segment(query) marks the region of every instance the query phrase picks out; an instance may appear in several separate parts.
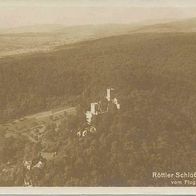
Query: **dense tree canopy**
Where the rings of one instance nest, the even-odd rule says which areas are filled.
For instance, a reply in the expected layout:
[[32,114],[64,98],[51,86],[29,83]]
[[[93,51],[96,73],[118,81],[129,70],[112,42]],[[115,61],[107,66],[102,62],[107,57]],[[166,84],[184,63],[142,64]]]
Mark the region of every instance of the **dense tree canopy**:
[[[79,107],[77,116],[68,116],[61,125],[58,133],[54,133],[53,127],[48,127],[48,132],[45,137],[51,141],[51,149],[57,151],[57,156],[54,160],[48,161],[44,174],[39,184],[45,186],[148,186],[153,185],[157,186],[164,185],[171,186],[169,182],[152,180],[152,171],[194,171],[196,167],[195,162],[196,120],[196,83],[195,79],[196,47],[196,33],[190,33],[182,34],[166,33],[164,34],[136,34],[102,39],[73,45],[70,49],[62,49],[48,53],[36,54],[0,59],[0,106],[2,122],[28,114],[66,105],[73,105]],[[91,101],[98,100],[108,86],[115,87],[121,106],[120,112],[102,115],[96,122],[97,132],[80,139],[72,131],[80,127],[83,121],[82,116],[84,110]],[[0,156],[16,158],[11,149],[16,149],[18,153],[23,147],[16,141],[4,140],[0,138]],[[7,143],[11,144],[7,149],[2,150]],[[20,179],[17,184],[20,185]]]

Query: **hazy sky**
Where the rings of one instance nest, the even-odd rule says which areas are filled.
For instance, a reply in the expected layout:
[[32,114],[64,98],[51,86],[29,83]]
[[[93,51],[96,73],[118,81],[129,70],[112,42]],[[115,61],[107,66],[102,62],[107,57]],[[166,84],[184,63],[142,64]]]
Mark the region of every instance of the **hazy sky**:
[[182,7],[187,6],[189,7],[196,6],[196,4],[195,0],[0,0],[0,6],[143,6],[175,6]]
[[75,25],[91,24],[110,23],[133,23],[147,21],[163,21],[187,18],[196,17],[196,0],[0,0],[0,28],[6,28],[22,26],[41,24],[52,24]]

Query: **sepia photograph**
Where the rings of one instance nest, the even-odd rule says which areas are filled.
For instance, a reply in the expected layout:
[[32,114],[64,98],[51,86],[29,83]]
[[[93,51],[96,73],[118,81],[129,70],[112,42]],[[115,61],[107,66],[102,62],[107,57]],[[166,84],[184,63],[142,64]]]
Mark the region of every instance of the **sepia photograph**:
[[109,187],[163,187],[180,187],[191,188],[196,187],[196,0],[0,0],[0,189],[4,187],[25,187],[30,189],[34,187]]

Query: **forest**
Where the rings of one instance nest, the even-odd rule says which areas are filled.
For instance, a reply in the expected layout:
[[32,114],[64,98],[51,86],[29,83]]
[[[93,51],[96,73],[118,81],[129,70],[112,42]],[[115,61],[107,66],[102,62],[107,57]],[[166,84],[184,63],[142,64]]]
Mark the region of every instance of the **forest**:
[[[56,141],[57,158],[47,163],[44,173],[40,177],[39,186],[171,186],[169,181],[155,180],[151,177],[153,171],[172,171],[194,171],[196,167],[195,163],[196,119],[196,69],[195,65],[196,61],[196,33],[191,33],[144,33],[118,36],[74,44],[59,48],[52,52],[21,55],[0,59],[0,119],[2,123],[30,114],[51,109],[59,106],[72,105],[83,109],[92,101],[102,96],[102,92],[109,86],[115,87],[121,106],[121,111],[113,115],[105,114],[97,122],[97,132],[80,140],[69,130],[79,127],[82,119],[79,113],[77,117],[70,116],[61,124],[60,131],[55,134],[51,127],[49,138]],[[13,169],[13,174],[1,179],[0,184],[21,186],[22,169],[19,165],[24,155],[25,146],[29,142],[22,138],[6,138],[1,137],[0,156],[1,165],[14,158],[17,163]]]

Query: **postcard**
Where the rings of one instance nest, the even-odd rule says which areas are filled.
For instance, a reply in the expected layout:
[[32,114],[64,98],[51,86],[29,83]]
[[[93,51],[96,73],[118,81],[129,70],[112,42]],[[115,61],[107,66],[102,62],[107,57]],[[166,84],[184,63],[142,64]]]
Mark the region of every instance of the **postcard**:
[[85,194],[169,194],[196,194],[196,40],[196,0],[5,0],[0,0],[0,193],[21,194],[62,194],[66,193]]

